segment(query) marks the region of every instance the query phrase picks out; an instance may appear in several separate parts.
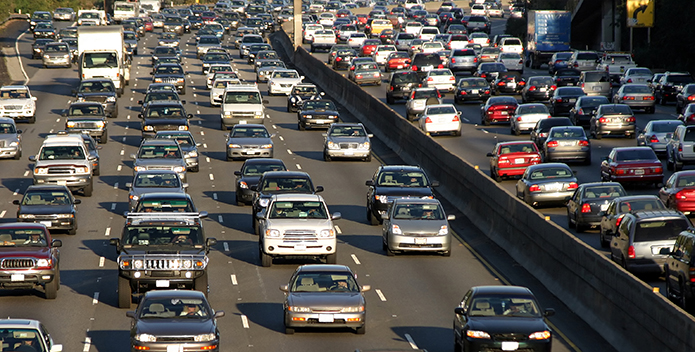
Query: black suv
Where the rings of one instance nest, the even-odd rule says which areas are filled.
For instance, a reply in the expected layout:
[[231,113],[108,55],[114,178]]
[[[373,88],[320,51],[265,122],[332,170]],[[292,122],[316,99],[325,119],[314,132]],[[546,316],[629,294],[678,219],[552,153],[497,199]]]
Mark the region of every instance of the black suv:
[[53,39],[45,38],[37,38],[33,44],[32,45],[32,59],[39,59],[43,57],[43,53],[47,44],[54,42],[54,40]]
[[107,114],[105,113],[102,105],[96,102],[73,102],[66,110],[62,116],[66,118],[65,126],[68,133],[87,133],[102,144],[108,143],[108,121],[106,120]]
[[184,95],[186,91],[185,80],[185,72],[183,68],[180,64],[168,63],[164,64],[159,64],[155,66],[151,74],[153,75],[153,83],[169,83],[173,84],[176,88],[178,93]]
[[154,138],[157,131],[166,131],[170,130],[181,131],[185,131],[189,130],[189,120],[193,115],[187,114],[183,106],[182,102],[174,101],[153,101],[144,108],[142,113],[137,116],[142,119],[141,126],[142,138]]
[[253,158],[251,159],[247,159],[238,171],[234,171],[236,188],[235,186],[235,196],[237,205],[242,205],[247,203],[251,204],[254,194],[253,188],[257,186],[260,179],[265,172],[270,171],[288,171],[283,161],[279,159],[257,158]]
[[412,70],[418,73],[418,77],[421,79],[425,77],[430,69],[444,68],[441,56],[437,53],[417,53],[413,58],[411,65]]
[[664,268],[666,287],[666,295],[669,299],[673,300],[684,309],[692,308],[695,297],[695,256],[695,252],[691,249],[695,248],[695,229],[691,228],[681,232],[677,237],[672,249],[662,249],[661,254],[668,254]]
[[421,85],[421,80],[417,72],[413,71],[396,71],[391,74],[389,85],[386,95],[387,103],[390,104],[394,104],[397,99],[401,100],[408,99],[413,89]]
[[680,92],[684,86],[691,83],[695,83],[695,81],[690,73],[686,72],[666,72],[656,84],[655,89],[655,98],[661,105],[665,105],[668,101],[676,101],[676,97]]
[[411,197],[424,198],[422,197],[434,198],[432,187],[440,186],[438,181],[430,181],[424,171],[419,166],[403,165],[381,165],[371,178],[364,183],[369,187],[367,193],[367,222],[373,225],[377,225],[381,223],[383,214],[385,214],[389,206],[393,201],[394,198]]
[[94,78],[82,80],[78,89],[72,90],[72,94],[77,98],[77,101],[82,101],[97,102],[102,104],[105,113],[113,118],[117,118],[118,114],[117,96],[118,96],[115,86],[111,80],[107,78]]
[[17,216],[17,220],[20,222],[40,223],[50,230],[67,230],[70,235],[75,235],[77,231],[77,212],[75,205],[80,204],[81,200],[74,198],[70,190],[64,185],[33,185],[29,186],[21,200],[13,200],[13,204],[18,205]]

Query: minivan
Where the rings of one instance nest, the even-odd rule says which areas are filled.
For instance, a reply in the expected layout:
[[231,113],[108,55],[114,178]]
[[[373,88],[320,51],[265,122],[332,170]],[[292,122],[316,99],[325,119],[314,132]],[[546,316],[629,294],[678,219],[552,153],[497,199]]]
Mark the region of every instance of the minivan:
[[608,97],[612,94],[612,89],[609,74],[605,71],[596,70],[592,71],[585,71],[581,72],[578,84],[588,96],[594,96],[599,95]]
[[595,70],[599,61],[599,57],[597,53],[593,51],[575,51],[568,61],[568,66],[576,69],[582,71],[586,71]]

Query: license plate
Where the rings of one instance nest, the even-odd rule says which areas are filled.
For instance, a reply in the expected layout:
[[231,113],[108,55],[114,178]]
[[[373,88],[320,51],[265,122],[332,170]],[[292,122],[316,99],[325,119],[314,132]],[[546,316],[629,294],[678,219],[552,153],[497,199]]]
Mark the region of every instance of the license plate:
[[398,70],[399,69],[402,69],[403,67],[403,65],[397,65]]
[[545,185],[545,190],[548,191],[558,191],[562,189],[562,185],[560,184],[547,184],[549,185]]
[[642,169],[638,169],[633,172],[637,175],[642,175],[646,172]]
[[297,251],[306,251],[306,245],[304,244],[298,244],[294,246],[294,250]]
[[68,182],[64,180],[61,180],[57,181],[57,184],[60,185],[66,185],[67,183]]
[[244,152],[248,155],[252,155],[256,154],[256,151],[252,151],[251,150]]
[[471,94],[479,94],[479,90],[475,89],[476,90],[471,90]]
[[568,82],[567,85],[570,86],[574,86],[574,83],[572,82]]
[[574,146],[575,142],[573,141],[563,141],[559,143],[561,144],[559,145],[564,146]]
[[595,86],[591,89],[595,91],[600,91],[601,89],[601,87],[599,86]]
[[519,347],[519,343],[514,341],[503,341],[501,345],[501,349],[504,351],[516,351]]
[[576,101],[576,99],[574,98],[572,98],[567,100],[571,103],[577,102]]
[[606,211],[608,209],[609,205],[610,204],[603,204],[600,206],[600,210],[602,211]]
[[331,314],[320,314],[318,318],[318,321],[321,323],[333,323],[334,321],[334,316]]
[[507,111],[503,111],[499,114],[504,115],[508,115],[508,112]]
[[427,239],[425,238],[415,238],[415,244],[423,245],[427,243]]
[[507,84],[508,88],[516,88],[516,83],[512,82],[508,83]]
[[347,150],[343,152],[345,153],[343,154],[348,155],[354,155],[354,151],[351,150]]
[[50,221],[39,221],[39,223],[45,225],[47,227],[48,227],[52,226],[52,222]]
[[433,69],[433,66],[429,65],[431,66],[424,66],[422,67],[422,71],[429,71]]
[[238,122],[240,123],[238,124],[247,124],[247,121],[243,120]]
[[11,281],[14,282],[24,281],[25,277],[23,274],[12,274],[11,277]]
[[156,287],[167,288],[170,286],[169,281],[170,280],[156,280]]
[[525,159],[523,158],[518,158],[514,160],[515,164],[521,164],[525,163]]
[[168,345],[166,351],[169,352],[183,352],[183,345]]
[[544,87],[540,88],[541,93],[542,92],[544,92],[548,89]]

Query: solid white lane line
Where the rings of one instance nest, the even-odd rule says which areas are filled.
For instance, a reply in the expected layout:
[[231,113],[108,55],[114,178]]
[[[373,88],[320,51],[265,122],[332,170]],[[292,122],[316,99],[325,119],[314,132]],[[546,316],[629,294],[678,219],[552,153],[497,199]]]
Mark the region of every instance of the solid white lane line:
[[209,174],[209,178],[212,182],[214,179],[214,175],[213,174]]
[[95,292],[93,298],[92,304],[94,305],[98,304],[99,300],[99,292]]
[[88,352],[90,350],[91,346],[91,339],[90,337],[86,337],[84,343],[84,345],[83,352]]
[[2,210],[4,211],[0,212],[0,218],[3,218],[6,214],[6,210]]
[[241,315],[242,324],[245,329],[247,329],[249,328],[248,319],[246,315]]
[[221,223],[223,223],[223,219],[222,215],[218,215],[218,221]]
[[99,266],[100,268],[104,266],[105,262],[105,257],[100,257],[99,262]]
[[338,225],[334,225],[334,227],[336,231],[338,234],[342,234],[342,232]]
[[467,122],[470,122],[470,120],[464,117],[463,116],[463,120]]
[[375,289],[375,291],[379,297],[381,301],[387,301],[386,297],[384,295],[380,289]]
[[409,334],[404,334],[404,335],[406,339],[410,345],[412,349],[419,349],[418,347],[412,338]]
[[120,183],[116,182],[113,187],[114,189],[118,189],[119,184]]
[[19,191],[19,189],[16,189],[13,194],[13,196],[17,196]]
[[297,169],[299,170],[303,169],[302,168],[300,164],[296,164]]
[[105,236],[109,236],[110,234],[111,228],[109,227],[110,228],[106,228],[105,232]]
[[26,170],[23,176],[26,177],[29,175],[30,171],[28,170]]
[[116,203],[112,203],[111,208],[111,210],[115,210],[116,206]]
[[360,265],[361,263],[355,254],[351,254],[351,258],[352,258],[356,265]]
[[224,251],[227,252],[229,252],[229,246],[227,242],[223,242]]
[[287,153],[291,155],[292,155],[292,151],[289,149],[287,149]]
[[117,171],[121,171],[122,169],[122,165],[118,165],[117,167]]

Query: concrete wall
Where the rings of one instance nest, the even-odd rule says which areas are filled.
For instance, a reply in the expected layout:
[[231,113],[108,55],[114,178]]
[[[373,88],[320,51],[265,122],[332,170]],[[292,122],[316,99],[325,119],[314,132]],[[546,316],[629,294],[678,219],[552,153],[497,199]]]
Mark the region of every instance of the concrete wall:
[[519,263],[540,280],[547,288],[600,333],[618,350],[653,351],[695,351],[695,320],[661,295],[652,292],[651,288],[554,223],[545,220],[544,216],[516,198],[466,161],[453,154],[399,115],[387,105],[376,99],[300,47],[294,50],[290,40],[284,30],[271,35],[271,42],[278,52],[287,54],[297,68],[355,116],[373,133],[409,163],[422,165],[433,179],[440,181],[439,193],[458,208],[479,227],[481,231],[503,248]]

